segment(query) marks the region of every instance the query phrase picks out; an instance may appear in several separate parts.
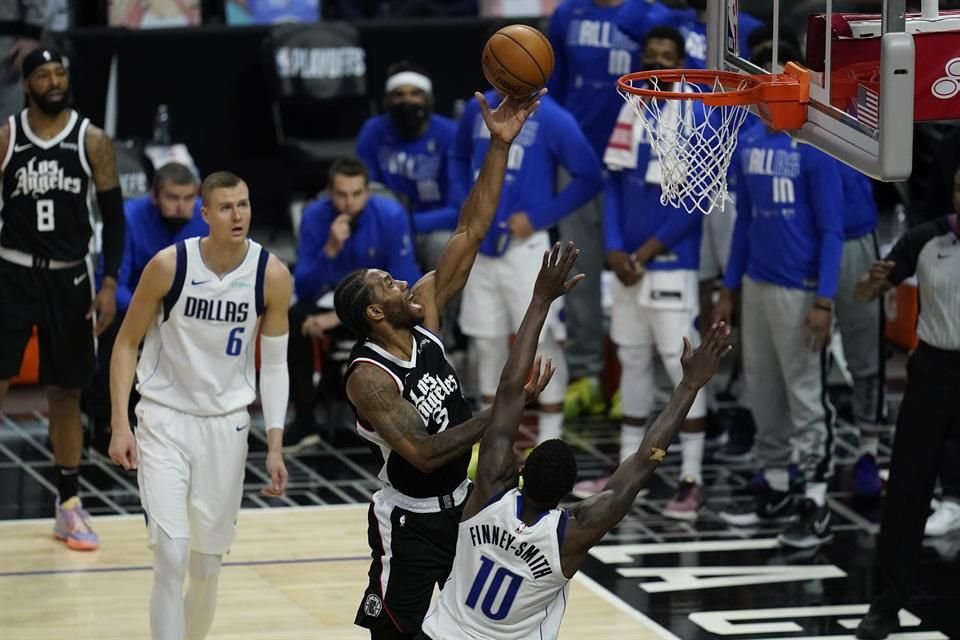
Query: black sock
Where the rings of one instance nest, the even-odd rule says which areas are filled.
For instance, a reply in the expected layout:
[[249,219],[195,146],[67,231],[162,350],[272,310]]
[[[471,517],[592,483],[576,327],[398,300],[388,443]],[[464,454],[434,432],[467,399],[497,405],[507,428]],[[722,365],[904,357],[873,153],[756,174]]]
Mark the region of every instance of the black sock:
[[58,473],[57,480],[57,486],[61,505],[62,504],[78,494],[79,476],[79,467],[72,468],[57,466]]

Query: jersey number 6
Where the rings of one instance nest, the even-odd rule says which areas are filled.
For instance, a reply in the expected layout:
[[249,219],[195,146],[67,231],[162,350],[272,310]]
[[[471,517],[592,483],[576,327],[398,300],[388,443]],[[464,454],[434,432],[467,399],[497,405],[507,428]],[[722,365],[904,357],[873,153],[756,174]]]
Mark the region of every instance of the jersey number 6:
[[229,332],[226,348],[226,355],[231,356],[238,356],[242,349],[242,337],[246,327],[240,326],[242,327],[236,327]]

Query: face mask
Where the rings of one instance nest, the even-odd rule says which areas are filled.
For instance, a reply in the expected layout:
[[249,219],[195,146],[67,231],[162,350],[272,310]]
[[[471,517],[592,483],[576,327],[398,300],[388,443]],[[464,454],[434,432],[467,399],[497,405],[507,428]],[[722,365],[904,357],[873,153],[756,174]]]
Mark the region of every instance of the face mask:
[[430,112],[427,106],[408,102],[391,103],[388,107],[388,113],[393,123],[403,137],[410,138],[418,135],[423,125],[429,118]]
[[642,63],[642,71],[651,72],[662,71],[669,68],[658,62],[651,62],[649,63]]
[[187,225],[190,219],[186,218],[162,218],[168,230],[172,233],[177,233]]

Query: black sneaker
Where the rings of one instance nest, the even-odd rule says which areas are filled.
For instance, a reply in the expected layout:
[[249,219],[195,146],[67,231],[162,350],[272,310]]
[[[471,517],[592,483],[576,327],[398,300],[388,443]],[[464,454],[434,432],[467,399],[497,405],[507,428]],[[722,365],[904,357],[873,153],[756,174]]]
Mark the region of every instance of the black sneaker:
[[781,545],[801,549],[807,549],[815,547],[831,542],[834,536],[831,529],[832,513],[826,505],[818,507],[812,499],[804,498],[799,507],[799,518],[777,537]]
[[319,427],[316,423],[304,421],[295,420],[284,427],[283,440],[283,454],[292,455],[311,447],[318,446],[320,442]]
[[867,613],[861,621],[855,632],[855,638],[862,640],[882,640],[886,638],[894,631],[899,628],[899,621],[897,612],[882,611],[871,606]]
[[735,526],[746,527],[755,526],[765,523],[789,521],[795,514],[793,494],[786,492],[782,492],[771,490],[766,490],[757,495],[755,501],[736,504],[720,511],[719,515],[726,523]]
[[749,411],[739,409],[735,410],[727,410],[725,419],[729,423],[726,444],[713,455],[715,459],[722,462],[737,463],[749,462],[752,458],[752,450],[754,443],[754,434],[755,430]]

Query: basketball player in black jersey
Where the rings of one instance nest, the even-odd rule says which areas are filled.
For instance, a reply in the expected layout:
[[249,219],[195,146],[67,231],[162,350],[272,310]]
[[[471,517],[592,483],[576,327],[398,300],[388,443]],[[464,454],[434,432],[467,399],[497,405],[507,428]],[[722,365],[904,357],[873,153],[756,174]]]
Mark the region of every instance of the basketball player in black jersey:
[[359,270],[344,278],[335,291],[335,308],[340,320],[359,337],[345,374],[347,395],[356,413],[358,433],[370,442],[383,465],[379,475],[385,486],[373,496],[368,518],[368,541],[373,552],[368,585],[354,622],[370,629],[372,639],[412,638],[419,633],[435,584],[443,585],[452,566],[461,511],[469,489],[467,470],[472,444],[479,439],[488,423],[489,411],[472,418],[455,372],[447,360],[439,335],[440,317],[447,303],[462,290],[498,206],[511,144],[538,103],[544,89],[523,102],[509,97],[492,111],[482,95],[476,93],[491,140],[483,166],[461,210],[458,225],[440,257],[436,270],[427,274],[412,287],[381,270]]
[[[108,136],[68,106],[69,77],[57,52],[42,47],[26,56],[21,69],[28,107],[0,127],[0,151],[2,155],[2,205],[0,217],[0,408],[8,388],[9,379],[18,373],[24,351],[33,327],[37,326],[40,350],[40,383],[47,386],[51,439],[57,470],[58,499],[54,535],[74,550],[95,550],[100,543],[77,496],[83,438],[80,409],[80,391],[90,381],[95,365],[95,337],[110,324],[115,314],[115,293],[124,240],[124,216],[113,145]],[[103,248],[105,275],[100,291],[95,293],[90,253],[93,228],[88,200],[91,182],[95,188],[103,223]]]

